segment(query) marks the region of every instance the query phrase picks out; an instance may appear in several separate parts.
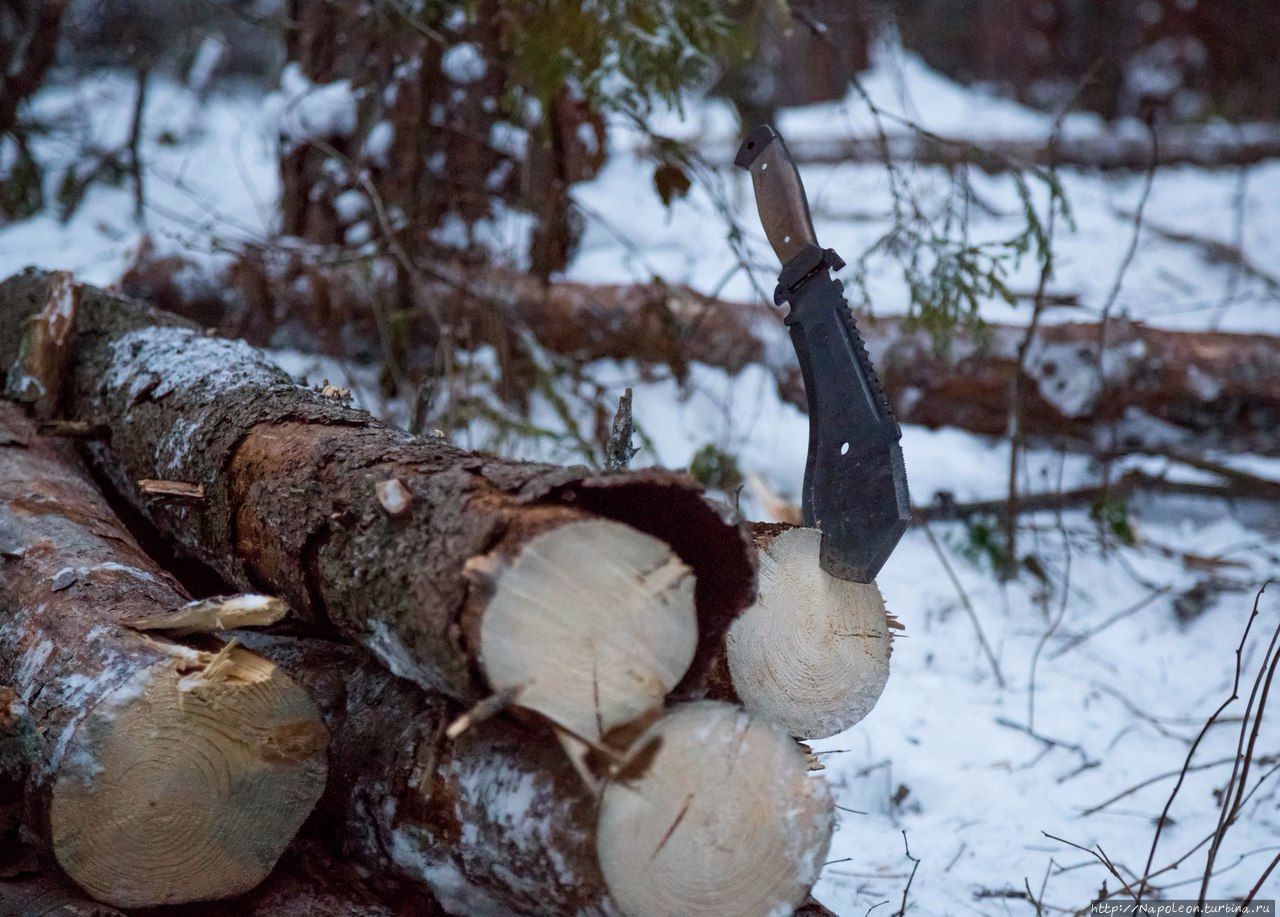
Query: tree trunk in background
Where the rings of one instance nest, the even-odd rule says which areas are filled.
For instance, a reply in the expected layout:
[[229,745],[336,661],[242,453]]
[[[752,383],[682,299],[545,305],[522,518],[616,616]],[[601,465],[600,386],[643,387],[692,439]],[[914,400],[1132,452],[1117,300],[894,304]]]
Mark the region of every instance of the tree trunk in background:
[[786,8],[765,0],[742,0],[731,9],[740,34],[725,63],[725,67],[715,91],[731,100],[739,113],[743,133],[759,124],[773,122],[778,108],[840,100],[847,94],[851,78],[870,64],[870,40],[876,16],[870,0],[799,0]]
[[[420,7],[416,13],[392,4],[344,4],[321,0],[291,0],[286,45],[289,62],[283,81],[284,98],[297,106],[284,112],[281,163],[283,232],[322,244],[393,235],[406,252],[459,251],[483,260],[490,254],[472,238],[477,223],[493,215],[498,201],[531,211],[537,219],[530,255],[534,270],[545,275],[564,266],[577,238],[568,220],[568,185],[594,175],[604,160],[604,122],[568,94],[548,112],[510,111],[506,18],[512,14],[494,0],[481,0],[469,20],[456,7]],[[308,124],[307,92],[351,93],[344,117]],[[397,262],[399,303],[411,296],[413,275]],[[360,170],[368,174],[367,184],[356,176]],[[510,252],[517,261],[527,253]]]
[[[1092,443],[1101,425],[1124,420],[1130,410],[1175,425],[1204,444],[1280,455],[1275,419],[1280,417],[1280,338],[1263,335],[1165,330],[1114,319],[1107,330],[1107,359],[1100,364],[1097,355],[1101,329],[1095,324],[1042,325],[1026,368],[1034,386],[1023,392],[1022,425],[1029,436]],[[777,310],[762,304],[715,301],[685,288],[656,283],[607,285],[558,282],[546,286],[528,275],[490,268],[473,273],[458,270],[459,285],[439,284],[431,295],[458,316],[460,339],[498,346],[511,323],[494,320],[497,312],[536,330],[540,345],[581,365],[600,359],[633,360],[645,367],[665,367],[682,380],[693,362],[737,372],[755,363],[775,376],[782,399],[804,409],[802,381]],[[955,427],[989,435],[1004,435],[1007,429],[1009,382],[1024,329],[1015,325],[987,324],[980,335],[960,331],[944,356],[925,333],[898,316],[863,320],[861,329],[900,420],[931,427]],[[305,316],[307,304],[299,292],[319,284],[297,282],[311,271],[322,275],[329,290],[340,291],[355,330],[348,340],[375,340],[371,316],[378,292],[357,275],[299,264],[279,275],[258,274],[251,286],[271,293],[281,314]],[[141,265],[125,279],[125,288],[206,322],[226,305],[186,299],[170,278],[178,262]],[[249,307],[243,304],[223,313],[229,326]]]
[[7,134],[14,127],[18,105],[37,90],[56,57],[60,23],[69,0],[14,0],[0,6],[0,136]]

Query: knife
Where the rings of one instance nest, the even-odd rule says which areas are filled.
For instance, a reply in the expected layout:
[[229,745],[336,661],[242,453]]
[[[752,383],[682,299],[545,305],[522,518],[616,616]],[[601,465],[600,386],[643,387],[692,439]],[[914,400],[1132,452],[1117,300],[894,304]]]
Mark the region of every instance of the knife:
[[735,164],[750,172],[765,234],[783,266],[774,296],[776,305],[790,304],[785,321],[798,357],[808,404],[810,432],[802,500],[803,523],[822,531],[821,567],[839,579],[865,583],[872,581],[896,546],[910,522],[910,499],[900,444],[901,433],[839,283],[830,274],[846,266],[838,254],[818,244],[800,174],[780,134],[768,124],[751,130],[735,156]]

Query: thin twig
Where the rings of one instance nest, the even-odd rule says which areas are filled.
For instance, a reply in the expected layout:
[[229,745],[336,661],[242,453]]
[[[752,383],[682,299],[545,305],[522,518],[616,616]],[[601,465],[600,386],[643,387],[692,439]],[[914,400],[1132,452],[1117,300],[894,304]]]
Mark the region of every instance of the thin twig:
[[946,573],[956,590],[962,605],[966,611],[975,631],[980,646],[990,665],[998,685],[1002,690],[1007,686],[996,656],[988,642],[977,615],[964,588],[949,561],[942,547],[926,521],[922,526],[927,537]]

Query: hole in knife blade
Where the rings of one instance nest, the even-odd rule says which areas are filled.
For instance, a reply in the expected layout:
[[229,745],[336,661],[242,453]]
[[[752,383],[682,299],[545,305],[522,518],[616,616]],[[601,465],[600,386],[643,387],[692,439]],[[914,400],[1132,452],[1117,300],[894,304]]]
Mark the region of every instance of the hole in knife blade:
[[849,443],[847,442],[842,443],[840,451],[841,455],[846,455],[849,450]]
[[784,237],[784,244],[788,243],[791,241],[791,237],[788,235]]
[[768,163],[764,163],[761,167],[761,171],[767,170],[768,166]]

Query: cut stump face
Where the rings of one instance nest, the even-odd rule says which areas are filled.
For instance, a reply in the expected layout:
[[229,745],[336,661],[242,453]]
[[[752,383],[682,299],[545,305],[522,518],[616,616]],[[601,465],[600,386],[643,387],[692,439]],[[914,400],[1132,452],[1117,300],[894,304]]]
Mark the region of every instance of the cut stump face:
[[633,762],[606,786],[601,801],[597,841],[600,864],[612,897],[627,917],[763,917],[790,913],[806,899],[825,861],[833,826],[833,803],[823,779],[810,773],[801,748],[775,724],[752,716],[732,704],[702,701],[679,706],[655,723],[633,744]]
[[614,728],[662,707],[665,695],[681,680],[693,660],[697,642],[693,575],[665,543],[614,521],[590,520],[563,524],[531,539],[509,564],[499,564],[492,576],[492,593],[482,617],[480,659],[487,680],[496,693],[510,692],[518,705],[538,712],[574,734],[595,742]]
[[53,788],[50,815],[53,845],[62,869],[92,896],[123,907],[223,898],[249,891],[265,878],[324,790],[327,735],[307,694],[272,663],[248,651],[233,647],[221,655],[191,651],[146,668],[98,701],[71,735]]
[[760,554],[758,599],[732,626],[727,637],[729,669],[735,691],[748,711],[775,720],[796,738],[813,739],[833,736],[860,721],[872,710],[886,686],[892,640],[884,602],[877,586],[840,580],[823,571],[819,565],[821,534],[816,529],[799,528],[781,532],[764,546]]

